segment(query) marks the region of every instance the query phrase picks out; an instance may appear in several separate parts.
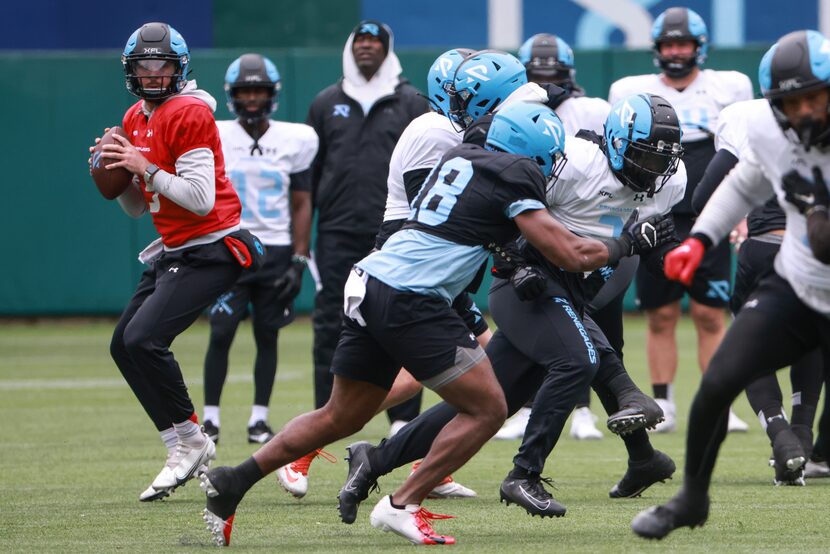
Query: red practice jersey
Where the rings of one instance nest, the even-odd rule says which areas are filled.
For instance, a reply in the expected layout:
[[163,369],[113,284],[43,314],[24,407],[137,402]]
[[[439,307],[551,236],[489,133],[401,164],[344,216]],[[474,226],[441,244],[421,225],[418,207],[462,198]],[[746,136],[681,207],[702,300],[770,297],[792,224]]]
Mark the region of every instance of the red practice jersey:
[[186,152],[201,148],[211,149],[214,157],[216,200],[213,208],[206,216],[201,216],[184,208],[157,192],[148,192],[142,176],[139,180],[155,226],[165,246],[176,247],[201,236],[237,225],[240,220],[241,205],[237,195],[225,173],[223,155],[219,135],[211,109],[204,101],[192,96],[174,96],[156,108],[149,119],[142,110],[140,101],[127,110],[123,119],[123,126],[134,146],[152,163],[171,174],[176,174],[175,161]]

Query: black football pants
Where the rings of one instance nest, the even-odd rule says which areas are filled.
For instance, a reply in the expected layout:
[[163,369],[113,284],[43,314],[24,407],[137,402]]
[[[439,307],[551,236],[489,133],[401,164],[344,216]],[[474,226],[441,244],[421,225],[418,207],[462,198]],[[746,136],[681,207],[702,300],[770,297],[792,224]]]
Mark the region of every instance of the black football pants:
[[243,270],[230,253],[222,240],[210,244],[197,246],[179,251],[166,252],[143,272],[135,293],[125,309],[114,331],[110,347],[112,357],[139,401],[159,431],[167,429],[190,418],[194,411],[180,368],[169,348],[174,339],[194,322],[207,306],[232,286]]

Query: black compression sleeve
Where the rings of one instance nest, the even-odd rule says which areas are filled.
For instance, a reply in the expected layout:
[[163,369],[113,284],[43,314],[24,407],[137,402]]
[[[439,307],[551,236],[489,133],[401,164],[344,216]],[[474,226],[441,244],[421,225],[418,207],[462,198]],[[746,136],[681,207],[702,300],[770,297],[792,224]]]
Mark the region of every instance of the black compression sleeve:
[[717,152],[708,165],[703,176],[695,188],[692,199],[692,207],[695,213],[699,215],[706,203],[725,177],[738,162],[738,158],[729,151],[721,149]]
[[311,168],[301,172],[290,174],[290,186],[293,191],[311,191],[311,183],[312,175]]

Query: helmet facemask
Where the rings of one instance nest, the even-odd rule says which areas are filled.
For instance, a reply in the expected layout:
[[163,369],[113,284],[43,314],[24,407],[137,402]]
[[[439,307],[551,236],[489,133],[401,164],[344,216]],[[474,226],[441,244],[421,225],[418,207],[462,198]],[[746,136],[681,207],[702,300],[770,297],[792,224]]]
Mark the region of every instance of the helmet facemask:
[[678,142],[667,142],[659,138],[654,144],[641,140],[629,142],[623,153],[623,167],[619,175],[628,187],[638,192],[644,192],[651,196],[659,192],[668,180],[676,173],[683,150]]
[[[122,56],[122,63],[126,77],[128,90],[134,95],[146,100],[162,100],[180,92],[186,84],[185,68],[187,67],[187,55],[178,56],[174,55],[156,55],[152,57],[145,57],[141,55],[130,55]],[[163,70],[169,63],[173,63],[174,71],[170,73]],[[154,81],[158,82],[160,86],[150,86]],[[169,83],[164,86],[165,79]]]

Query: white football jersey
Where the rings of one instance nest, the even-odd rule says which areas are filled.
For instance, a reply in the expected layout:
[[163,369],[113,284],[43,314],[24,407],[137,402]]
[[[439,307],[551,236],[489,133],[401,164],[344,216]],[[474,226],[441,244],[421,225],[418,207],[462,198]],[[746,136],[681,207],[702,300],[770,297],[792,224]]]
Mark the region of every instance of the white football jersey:
[[451,122],[446,116],[431,111],[414,118],[402,133],[391,155],[387,185],[388,191],[384,221],[407,219],[410,211],[404,184],[404,174],[414,170],[432,168],[438,163],[445,152],[461,143],[464,134],[456,131]]
[[319,140],[313,128],[308,125],[271,120],[268,130],[257,142],[262,153],[250,154],[254,141],[237,120],[216,121],[219,132],[224,156],[226,174],[231,180],[242,204],[241,226],[256,235],[266,245],[291,245],[290,226],[291,215],[289,198],[290,175],[308,170],[318,150]]
[[564,126],[566,135],[572,136],[582,129],[591,130],[602,136],[605,122],[612,106],[603,99],[583,96],[568,98],[557,107],[555,111],[562,121]]
[[737,102],[723,109],[719,116],[715,140],[715,150],[725,150],[733,154],[736,158],[741,159],[748,148],[748,128],[752,125],[757,125],[759,121],[765,120],[771,112],[771,107],[766,98]]
[[642,192],[636,192],[617,179],[610,167],[607,158],[596,143],[569,136],[566,141],[565,150],[567,161],[558,179],[548,192],[547,198],[551,215],[566,226],[571,231],[582,236],[600,239],[620,236],[624,225],[634,209],[639,209],[639,220],[655,215],[669,213],[672,207],[683,198],[686,185],[686,168],[680,161],[676,174],[669,178],[661,190],[651,197]]
[[818,148],[811,148],[809,152],[783,133],[775,120],[771,110],[766,110],[747,130],[750,152],[739,163],[747,163],[756,170],[750,179],[756,182],[758,201],[769,199],[771,185],[786,215],[786,230],[781,247],[775,261],[775,271],[789,282],[800,299],[815,310],[830,316],[830,266],[820,262],[814,257],[807,236],[806,218],[790,203],[786,201],[781,177],[794,170],[807,179],[812,180],[812,168],[818,166],[825,176],[830,176],[830,154],[824,153]]
[[746,75],[735,71],[719,71],[704,69],[688,87],[681,91],[676,90],[663,82],[660,74],[653,74],[625,77],[612,84],[609,94],[609,101],[612,105],[626,96],[642,93],[656,94],[666,99],[676,109],[683,133],[682,142],[694,142],[709,138],[717,128],[719,114],[723,108],[736,102],[753,99],[752,83]]

